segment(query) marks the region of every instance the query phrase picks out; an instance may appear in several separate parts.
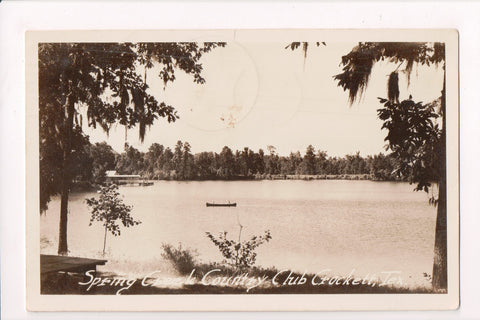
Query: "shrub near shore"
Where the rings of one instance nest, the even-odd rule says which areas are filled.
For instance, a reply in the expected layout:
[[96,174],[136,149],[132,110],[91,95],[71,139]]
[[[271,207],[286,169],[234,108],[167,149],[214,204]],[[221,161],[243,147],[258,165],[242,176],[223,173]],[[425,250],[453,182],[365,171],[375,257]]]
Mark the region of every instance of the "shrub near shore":
[[196,259],[197,255],[196,250],[164,244],[164,258],[169,261],[179,275],[173,278],[168,278],[158,272],[154,272],[141,278],[134,278],[130,279],[113,273],[89,273],[82,275],[55,275],[42,278],[41,294],[104,294],[108,295],[121,294],[321,294],[370,293],[374,294],[385,293],[432,293],[431,289],[424,286],[410,287],[403,283],[393,273],[382,279],[371,274],[360,278],[352,272],[345,275],[334,275],[334,273],[300,273],[289,270],[279,270],[275,267],[267,268],[252,266],[243,266],[237,267],[223,263],[199,263]]
[[[278,270],[274,268],[266,268],[252,267],[241,270],[227,267],[218,263],[197,264],[189,275],[180,276],[174,280],[178,285],[158,285],[154,282],[165,283],[162,278],[155,278],[150,275],[143,278],[130,279],[111,273],[98,273],[94,276],[99,279],[96,284],[91,285],[94,279],[81,275],[58,276],[47,279],[42,279],[41,294],[100,294],[111,295],[120,294],[124,295],[133,294],[341,294],[370,293],[374,294],[387,293],[432,293],[431,289],[424,287],[408,287],[396,284],[388,284],[383,280],[375,278],[358,278],[348,275],[343,277],[318,274],[306,274],[284,270]],[[102,281],[108,284],[101,285]],[[127,288],[127,281],[130,282]]]

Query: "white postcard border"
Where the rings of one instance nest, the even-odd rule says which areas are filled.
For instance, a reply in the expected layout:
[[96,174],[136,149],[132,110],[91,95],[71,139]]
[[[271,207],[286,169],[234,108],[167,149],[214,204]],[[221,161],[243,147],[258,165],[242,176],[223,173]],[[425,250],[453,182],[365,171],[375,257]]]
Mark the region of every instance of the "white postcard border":
[[[28,32],[26,36],[26,220],[27,249],[26,249],[27,310],[44,311],[299,311],[332,310],[444,310],[457,308],[459,303],[459,170],[458,153],[459,149],[458,124],[458,34],[455,30],[435,29],[407,30],[396,29],[390,30],[260,30],[167,31],[36,31]],[[449,285],[447,294],[316,294],[302,295],[298,294],[266,295],[195,295],[194,299],[189,295],[140,295],[116,296],[40,295],[39,235],[38,134],[38,85],[37,42],[116,41],[187,41],[191,40],[204,41],[211,39],[218,41],[239,41],[243,40],[260,41],[268,35],[269,41],[304,41],[321,39],[325,41],[341,39],[363,41],[439,41],[446,42],[447,116],[447,151],[448,275]]]

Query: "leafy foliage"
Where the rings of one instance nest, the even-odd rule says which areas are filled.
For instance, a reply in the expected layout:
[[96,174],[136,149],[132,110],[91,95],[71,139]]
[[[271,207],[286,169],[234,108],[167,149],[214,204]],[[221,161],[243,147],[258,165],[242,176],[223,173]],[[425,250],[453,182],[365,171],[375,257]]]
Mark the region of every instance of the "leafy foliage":
[[[293,51],[297,49],[301,46],[304,53],[304,57],[306,58],[309,45],[309,42],[293,42],[288,45],[284,48],[286,49],[290,48]],[[327,46],[325,42],[315,42],[315,44],[317,47],[321,45]]]
[[395,71],[389,75],[388,84],[387,86],[388,88],[387,92],[388,100],[396,102],[398,102],[399,98],[399,86],[398,81],[399,81],[398,77],[398,73],[399,72]]
[[193,76],[194,83],[202,83],[206,80],[201,77],[202,66],[200,62],[201,56],[216,47],[223,47],[226,43],[40,43],[38,48],[39,68],[40,171],[41,208],[43,212],[46,208],[51,196],[68,189],[75,175],[70,168],[75,157],[71,153],[81,149],[83,145],[80,140],[82,134],[83,116],[86,115],[87,124],[92,127],[101,126],[107,133],[115,122],[128,127],[139,126],[139,137],[143,141],[146,128],[158,118],[166,118],[169,123],[179,118],[172,106],[158,100],[150,93],[146,78],[147,70],[159,64],[160,70],[158,75],[162,78],[164,85],[175,80],[175,70],[180,70]]
[[314,151],[315,153],[314,147],[311,145],[310,144],[307,148],[303,161],[305,162],[306,172],[308,174],[315,174],[315,163],[316,161]]
[[439,181],[441,174],[441,167],[438,165],[443,162],[438,158],[443,154],[439,151],[443,147],[441,144],[441,131],[437,122],[435,121],[439,118],[439,114],[435,112],[435,108],[433,104],[424,104],[421,102],[414,102],[411,98],[400,102],[379,98],[384,107],[377,110],[379,118],[384,121],[381,129],[386,129],[388,133],[384,140],[387,142],[387,149],[392,150],[392,156],[402,160],[397,164],[397,174],[408,177],[411,182],[417,183],[416,191],[425,190],[427,193],[432,181]]
[[40,161],[40,208],[42,212],[48,208],[48,204],[52,196],[60,193],[62,186],[62,171],[67,170],[72,180],[79,179],[79,180],[88,179],[91,174],[92,168],[92,163],[87,149],[90,144],[88,136],[84,135],[80,127],[75,126],[71,135],[72,143],[75,147],[70,154],[70,161],[65,168],[61,160],[63,157],[63,150],[57,139],[57,135],[51,135],[40,127],[40,152],[39,157]]
[[[352,49],[348,54],[342,57],[343,72],[333,77],[338,81],[338,86],[342,87],[344,91],[348,91],[350,104],[362,95],[368,84],[372,69],[375,63],[381,61],[388,61],[395,64],[399,63],[405,66],[402,71],[406,73],[408,82],[413,68],[416,63],[429,66],[433,64],[438,65],[444,61],[445,53],[444,43],[397,42],[360,42],[357,46]],[[398,75],[395,80],[398,82]],[[389,87],[394,83],[392,82]],[[392,74],[390,78],[392,80]]]
[[176,248],[169,244],[163,244],[162,247],[164,251],[162,255],[164,258],[170,261],[178,272],[183,275],[189,274],[195,267],[196,263],[195,258],[198,255],[197,252],[186,248],[182,248],[181,244]]
[[[430,196],[429,202],[437,206],[432,284],[433,288],[436,292],[445,292],[448,286],[447,265],[447,231],[446,190],[446,130],[445,44],[439,43],[361,43],[350,52],[342,58],[344,72],[334,77],[345,91],[348,91],[350,103],[361,96],[367,85],[372,68],[377,61],[384,60],[399,64],[390,75],[388,83],[387,99],[379,99],[385,107],[378,110],[379,118],[385,121],[383,128],[388,129],[387,147],[393,150],[393,154],[397,160],[399,173],[407,175],[411,182],[417,183],[416,190],[423,190],[428,192],[431,182],[436,182],[438,186],[438,197]],[[403,71],[407,76],[408,85],[410,81],[410,76],[414,63],[428,66],[441,64],[443,69],[444,83],[438,99],[429,104],[416,103],[410,99],[399,102],[398,79],[396,72],[406,61]],[[434,120],[441,116],[441,128],[436,124]],[[433,111],[435,104],[439,104],[438,112]]]
[[235,179],[255,179],[270,178],[275,175],[360,175],[370,175],[377,180],[396,180],[400,178],[393,175],[393,167],[396,160],[390,156],[378,155],[362,157],[358,152],[340,157],[331,157],[324,151],[315,151],[314,147],[310,145],[306,149],[303,156],[299,151],[290,153],[289,156],[279,156],[273,146],[269,146],[270,154],[265,155],[261,148],[256,152],[246,147],[242,150],[233,151],[228,147],[224,147],[220,153],[203,151],[192,156],[190,144],[186,142],[178,141],[173,150],[157,143],[153,143],[147,152],[141,152],[131,146],[127,146],[124,152],[117,156],[115,162],[115,169],[122,174],[138,174],[150,179],[181,180],[193,180],[220,179],[224,180]]
[[234,155],[232,151],[228,146],[224,146],[222,149],[221,153],[219,154],[219,158],[221,165],[221,169],[219,173],[221,177],[225,179],[229,179],[233,177],[235,170],[235,159]]
[[92,176],[93,182],[97,184],[101,184],[105,182],[105,172],[108,170],[115,170],[115,162],[117,154],[110,145],[105,142],[91,144],[89,150],[89,155],[92,161]]
[[[350,104],[361,97],[367,87],[373,67],[378,61],[386,61],[397,65],[395,70],[389,74],[387,86],[387,99],[379,98],[384,107],[378,110],[379,118],[385,121],[383,128],[388,130],[387,141],[387,148],[392,150],[398,173],[407,176],[411,183],[417,183],[416,191],[423,190],[428,192],[431,182],[438,183],[438,198],[430,197],[429,202],[437,206],[437,220],[435,230],[435,241],[432,285],[435,291],[445,292],[447,285],[446,183],[446,139],[445,62],[445,43],[403,42],[361,42],[346,55],[342,57],[343,72],[333,77],[341,88],[347,91]],[[444,81],[439,99],[429,104],[416,103],[410,98],[399,103],[398,69],[404,64],[403,71],[407,77],[407,85],[410,85],[410,77],[414,64],[427,65],[442,65]],[[434,120],[441,116],[441,128],[437,125]],[[379,157],[373,162],[382,163],[384,159]],[[375,176],[383,176],[384,172],[380,169]],[[434,108],[438,101],[439,107],[436,113]],[[300,46],[291,46],[292,51]],[[306,57],[306,47],[304,51]]]
[[[406,73],[408,85],[410,81],[410,75],[415,64],[426,65],[443,65],[445,61],[445,43],[406,42],[364,42],[357,45],[346,55],[342,57],[343,73],[334,76],[339,86],[349,93],[350,104],[361,96],[367,85],[374,64],[380,61],[387,61],[397,65],[396,69],[389,75],[387,85],[387,99],[379,98],[383,107],[377,111],[380,119],[384,121],[382,129],[388,129],[388,134],[385,139],[388,149],[392,150],[392,156],[396,158],[396,173],[409,179],[410,183],[417,183],[415,190],[423,190],[428,192],[431,182],[438,182],[444,178],[444,170],[445,142],[443,138],[445,131],[445,114],[444,91],[439,92],[440,98],[428,104],[414,102],[411,98],[399,102],[399,80],[398,73],[401,66],[405,67],[400,71]],[[430,198],[430,202],[436,204],[437,199]],[[442,117],[440,125],[436,122]],[[434,109],[439,105],[438,111]]]
[[213,236],[210,232],[206,232],[207,237],[217,246],[227,263],[235,267],[249,267],[254,265],[257,256],[255,249],[272,238],[269,230],[266,230],[262,236],[254,236],[250,239],[242,242],[228,239],[227,236],[227,232],[220,233],[218,237]]
[[122,199],[119,197],[118,186],[114,184],[112,184],[101,187],[99,200],[95,198],[85,199],[92,211],[89,225],[92,225],[96,221],[102,222],[105,229],[105,233],[109,231],[115,236],[120,236],[120,228],[119,221],[124,227],[128,227],[140,224],[140,221],[135,221],[130,214],[132,207],[124,204]]

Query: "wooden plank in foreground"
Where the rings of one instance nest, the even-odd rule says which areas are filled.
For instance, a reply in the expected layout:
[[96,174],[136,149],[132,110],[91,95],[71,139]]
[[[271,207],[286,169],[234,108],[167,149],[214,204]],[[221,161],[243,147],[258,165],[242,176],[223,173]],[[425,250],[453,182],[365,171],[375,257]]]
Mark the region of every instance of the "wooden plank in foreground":
[[96,270],[96,265],[105,265],[107,260],[94,259],[74,257],[63,256],[53,255],[45,255],[41,254],[40,256],[41,274],[45,274],[50,273],[63,271],[64,272],[75,272],[79,273],[84,272],[90,270]]

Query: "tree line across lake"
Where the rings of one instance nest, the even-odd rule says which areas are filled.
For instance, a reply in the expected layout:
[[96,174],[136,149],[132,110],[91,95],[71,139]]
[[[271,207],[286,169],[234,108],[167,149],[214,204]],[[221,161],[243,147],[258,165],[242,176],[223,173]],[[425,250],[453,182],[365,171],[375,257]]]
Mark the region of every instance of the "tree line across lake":
[[173,150],[158,143],[153,143],[146,152],[142,152],[132,146],[126,145],[123,153],[117,153],[105,142],[92,144],[87,143],[82,152],[78,153],[79,161],[73,172],[74,180],[77,184],[99,184],[105,180],[105,174],[107,170],[115,170],[120,174],[138,174],[145,178],[165,180],[220,180],[290,178],[309,179],[313,176],[326,179],[337,178],[356,178],[387,181],[403,179],[395,174],[396,159],[392,156],[381,153],[372,156],[362,157],[359,152],[341,157],[334,157],[328,156],[327,152],[315,149],[312,145],[308,146],[303,155],[299,152],[292,152],[287,156],[278,155],[274,146],[267,146],[267,152],[261,149],[256,152],[246,147],[242,150],[233,150],[225,145],[220,153],[212,152],[203,152],[192,154],[191,145],[187,142],[178,141]]

